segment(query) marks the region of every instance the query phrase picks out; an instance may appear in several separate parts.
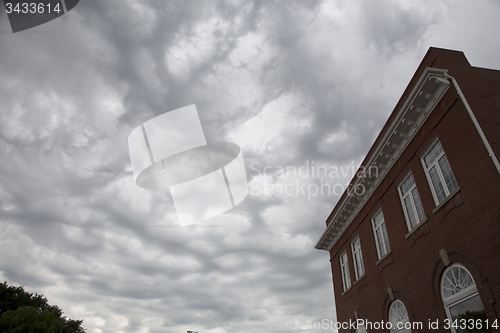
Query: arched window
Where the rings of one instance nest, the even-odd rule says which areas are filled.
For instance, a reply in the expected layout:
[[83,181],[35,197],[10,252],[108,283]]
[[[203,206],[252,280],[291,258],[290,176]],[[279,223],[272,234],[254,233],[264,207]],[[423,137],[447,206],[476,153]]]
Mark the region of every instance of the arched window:
[[389,322],[392,324],[391,333],[396,333],[394,332],[403,333],[411,333],[411,328],[405,328],[405,324],[410,322],[409,321],[408,313],[405,306],[400,300],[397,299],[390,303],[389,310]]
[[[481,332],[491,332],[491,329],[485,329],[486,325],[487,317],[474,280],[469,271],[462,265],[456,263],[451,265],[444,271],[441,282],[441,294],[448,319],[453,322],[457,319],[459,324],[461,319],[471,320],[472,318],[476,323],[476,320],[482,320],[483,323]],[[467,329],[461,329],[460,325],[453,325],[451,329],[453,333],[467,333],[472,331]]]

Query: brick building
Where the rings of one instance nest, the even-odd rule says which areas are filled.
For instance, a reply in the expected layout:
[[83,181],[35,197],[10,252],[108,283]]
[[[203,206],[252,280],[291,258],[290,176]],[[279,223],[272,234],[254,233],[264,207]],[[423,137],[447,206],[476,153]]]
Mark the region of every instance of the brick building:
[[[500,71],[471,66],[462,52],[435,48],[430,48],[364,160],[358,172],[326,221],[327,226],[315,248],[329,251],[332,271],[338,323],[362,319],[366,325],[358,327],[357,331],[375,331],[378,325],[388,332],[500,332],[498,328],[485,329],[487,317],[489,326],[500,324],[497,320],[500,310],[500,167],[496,156],[500,156]],[[465,327],[460,319],[472,319]],[[438,328],[428,326],[438,320]],[[453,327],[454,318],[459,327]],[[349,329],[339,329],[344,332],[353,331]]]

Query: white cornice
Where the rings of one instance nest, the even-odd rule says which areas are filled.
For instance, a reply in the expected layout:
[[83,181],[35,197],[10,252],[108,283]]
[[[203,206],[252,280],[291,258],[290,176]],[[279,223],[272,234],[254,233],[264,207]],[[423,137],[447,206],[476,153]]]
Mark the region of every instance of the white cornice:
[[450,82],[445,77],[446,69],[426,68],[403,105],[399,110],[394,120],[366,164],[362,165],[358,171],[366,171],[349,187],[346,197],[335,206],[339,207],[334,216],[329,217],[327,221],[327,227],[318,241],[314,248],[329,251],[354,219],[409,143],[418,131],[429,115],[450,86]]

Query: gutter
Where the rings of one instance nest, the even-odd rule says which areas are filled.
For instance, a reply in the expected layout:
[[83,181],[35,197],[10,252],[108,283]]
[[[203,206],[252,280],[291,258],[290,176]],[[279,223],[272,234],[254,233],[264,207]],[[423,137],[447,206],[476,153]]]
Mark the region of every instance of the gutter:
[[489,154],[489,156],[492,160],[499,174],[500,174],[500,164],[489,143],[472,110],[461,90],[456,80],[451,76],[446,73],[445,72],[444,76],[452,81],[454,86],[464,105],[482,140]]

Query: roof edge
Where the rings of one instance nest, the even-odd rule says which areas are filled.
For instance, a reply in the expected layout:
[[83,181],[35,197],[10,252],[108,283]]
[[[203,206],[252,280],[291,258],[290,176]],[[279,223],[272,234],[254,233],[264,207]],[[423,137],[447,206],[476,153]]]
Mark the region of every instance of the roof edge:
[[[334,209],[335,213],[327,218],[327,226],[314,248],[330,251],[340,237],[364,206],[367,200],[373,193],[419,129],[450,86],[449,80],[445,78],[446,69],[426,67],[410,93],[392,121],[376,148],[371,153],[366,163],[362,164],[350,183],[350,187],[344,192],[342,200],[338,202]],[[371,170],[375,168],[376,174],[372,174]]]

